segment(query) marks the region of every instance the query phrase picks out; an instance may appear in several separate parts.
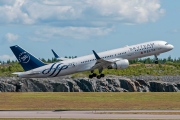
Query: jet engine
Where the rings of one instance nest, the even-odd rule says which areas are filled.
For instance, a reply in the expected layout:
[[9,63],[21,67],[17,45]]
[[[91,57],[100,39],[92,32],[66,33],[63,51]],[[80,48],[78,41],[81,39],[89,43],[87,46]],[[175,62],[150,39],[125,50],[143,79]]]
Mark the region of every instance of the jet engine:
[[108,69],[124,69],[128,67],[129,65],[129,61],[127,59],[123,59],[118,61],[117,61],[113,63],[109,66],[108,65]]

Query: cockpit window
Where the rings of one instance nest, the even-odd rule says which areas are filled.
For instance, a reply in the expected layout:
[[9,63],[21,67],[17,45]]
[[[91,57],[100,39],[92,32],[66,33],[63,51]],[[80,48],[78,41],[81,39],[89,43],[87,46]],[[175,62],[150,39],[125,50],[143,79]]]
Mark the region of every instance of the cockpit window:
[[164,44],[167,45],[169,45],[169,43]]

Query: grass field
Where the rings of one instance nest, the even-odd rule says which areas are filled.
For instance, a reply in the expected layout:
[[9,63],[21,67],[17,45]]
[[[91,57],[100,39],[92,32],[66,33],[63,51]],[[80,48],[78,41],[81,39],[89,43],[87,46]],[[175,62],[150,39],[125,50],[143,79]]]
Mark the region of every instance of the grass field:
[[38,93],[32,92],[14,93],[10,92],[12,93],[0,93],[0,110],[100,110],[104,109],[109,110],[140,110],[144,109],[149,110],[166,110],[170,109],[175,110],[180,110],[180,93],[167,93],[163,92],[159,93],[155,93],[151,92],[147,93],[138,93],[134,92],[130,93],[111,93],[99,93],[101,92],[88,93],[82,92],[84,93],[77,93],[45,92]]

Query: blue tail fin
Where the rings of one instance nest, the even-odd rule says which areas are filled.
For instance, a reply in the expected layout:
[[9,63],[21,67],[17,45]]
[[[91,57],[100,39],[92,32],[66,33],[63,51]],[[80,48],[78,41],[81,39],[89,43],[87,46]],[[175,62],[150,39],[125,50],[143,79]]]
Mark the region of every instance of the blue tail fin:
[[10,47],[12,51],[18,60],[21,65],[25,71],[31,70],[42,66],[47,65],[41,61],[26,51],[17,45],[13,46]]
[[55,53],[53,49],[51,49],[55,57],[55,58],[59,58],[59,56]]

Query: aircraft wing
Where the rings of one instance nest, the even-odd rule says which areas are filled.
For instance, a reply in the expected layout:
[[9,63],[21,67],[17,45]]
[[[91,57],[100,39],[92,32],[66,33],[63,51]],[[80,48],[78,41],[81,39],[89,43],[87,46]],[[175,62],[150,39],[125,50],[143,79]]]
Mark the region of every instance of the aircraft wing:
[[103,60],[104,59],[99,59],[101,60],[97,60],[94,66],[91,68],[92,70],[100,68],[106,68],[107,66],[111,64],[111,62]]
[[93,52],[97,61],[96,61],[95,65],[90,69],[92,70],[97,69],[101,69],[106,68],[112,64],[113,63],[119,60],[120,59],[116,59],[108,60],[108,61],[103,59],[99,57],[95,51],[93,49]]
[[52,49],[51,50],[53,53],[55,57],[55,58],[59,58],[59,54],[58,56],[55,51]]
[[60,57],[56,59],[63,61],[68,60],[69,60],[69,58]]
[[64,61],[65,60],[69,60],[69,58],[60,57],[52,48],[51,50],[53,53],[56,59],[59,60]]

